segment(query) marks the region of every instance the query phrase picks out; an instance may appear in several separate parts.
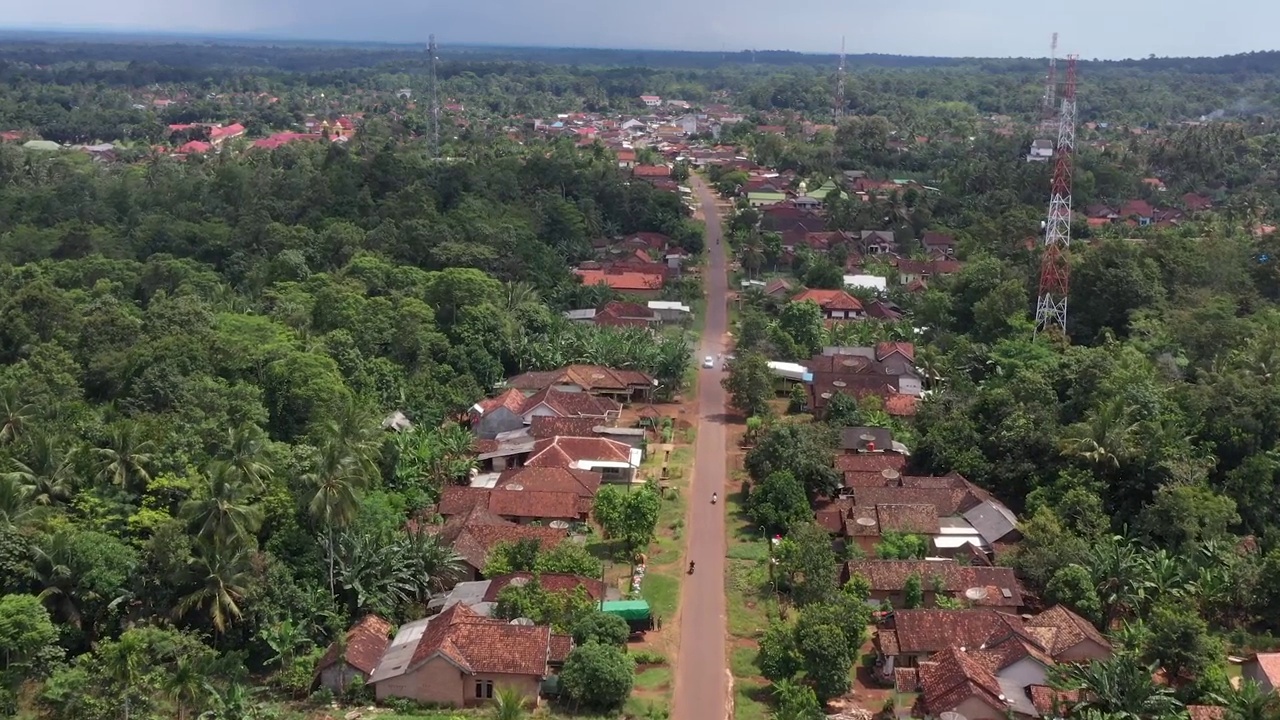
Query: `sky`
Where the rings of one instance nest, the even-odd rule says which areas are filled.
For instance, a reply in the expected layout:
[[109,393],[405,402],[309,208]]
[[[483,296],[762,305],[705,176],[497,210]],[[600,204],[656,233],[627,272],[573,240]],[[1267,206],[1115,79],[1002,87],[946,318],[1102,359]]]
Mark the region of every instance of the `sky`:
[[201,0],[197,3],[177,3],[167,0],[52,0],[48,2],[6,1],[0,28],[179,32],[209,34],[250,34],[283,39],[324,39],[350,41],[421,42],[434,32],[444,56],[449,44],[710,50],[766,49],[837,53],[843,35],[848,52],[939,56],[1046,57],[1052,31],[1060,33],[1059,54],[1075,53],[1086,59],[1113,59],[1158,56],[1213,56],[1276,48],[1274,27],[1280,26],[1280,3],[1264,0],[1068,0],[1054,4],[1043,0],[812,0],[794,4],[773,0],[596,0],[262,0]]

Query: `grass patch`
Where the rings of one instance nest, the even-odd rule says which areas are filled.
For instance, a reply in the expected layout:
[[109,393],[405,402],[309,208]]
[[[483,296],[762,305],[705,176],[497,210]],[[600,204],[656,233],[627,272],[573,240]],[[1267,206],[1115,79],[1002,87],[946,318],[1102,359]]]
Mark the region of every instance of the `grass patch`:
[[768,720],[771,716],[771,711],[767,702],[770,692],[768,684],[758,681],[753,681],[737,679],[734,685],[734,720]]
[[735,678],[749,678],[759,674],[756,664],[756,659],[758,655],[758,650],[751,647],[734,647],[730,654],[730,669]]
[[664,666],[645,668],[637,674],[635,681],[635,689],[639,690],[656,691],[669,689],[672,683],[671,668]]
[[642,585],[642,596],[648,601],[653,613],[662,618],[669,618],[674,617],[678,605],[679,591],[679,580],[672,575],[651,569],[647,574]]
[[[622,715],[627,718],[634,718],[648,720],[664,720],[670,716],[669,704],[665,700],[632,696],[624,705]],[[578,716],[573,716],[575,720],[591,720]]]

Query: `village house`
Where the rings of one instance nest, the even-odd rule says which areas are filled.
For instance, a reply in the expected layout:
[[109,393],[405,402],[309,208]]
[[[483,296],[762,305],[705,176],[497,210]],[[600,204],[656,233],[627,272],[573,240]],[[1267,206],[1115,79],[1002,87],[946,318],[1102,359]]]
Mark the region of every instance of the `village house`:
[[897,248],[894,232],[890,231],[865,230],[860,232],[857,248],[858,253],[862,255],[886,255],[893,254]]
[[569,492],[526,489],[519,483],[508,482],[503,488],[491,489],[450,485],[443,489],[435,512],[447,521],[454,517],[465,516],[477,507],[483,508],[493,515],[517,524],[544,523],[557,527],[567,528],[571,524],[584,521],[589,517],[593,504],[591,499],[581,500],[577,493]]
[[513,624],[479,615],[459,602],[437,615],[402,626],[371,677],[377,699],[403,698],[420,702],[459,707],[491,705],[499,688],[513,689],[533,704],[537,705],[542,681],[549,676],[549,664],[557,655],[566,654],[572,643],[553,643],[551,628],[543,626]]
[[810,359],[806,366],[813,379],[809,384],[809,410],[819,417],[824,417],[830,399],[840,392],[858,400],[871,394],[881,398],[887,412],[893,404],[893,414],[914,415],[917,400],[923,393],[923,376],[914,364],[914,346],[909,343],[884,342],[872,347],[826,347],[821,354]]
[[955,274],[962,268],[962,264],[957,260],[949,259],[934,259],[921,261],[902,258],[897,258],[892,262],[897,267],[899,284],[905,286],[914,283],[924,283],[936,276],[943,276]]
[[[860,560],[846,563],[844,570],[846,581],[856,575],[866,579],[870,586],[870,600],[877,602],[889,601],[894,607],[903,607],[905,603],[904,588],[911,577],[919,580],[922,593],[922,607],[936,607],[939,595],[970,605],[995,608],[1015,613],[1023,604],[1021,587],[1012,569],[1003,567],[962,565],[951,559],[927,559],[923,560]],[[935,532],[937,527],[935,507],[927,505],[879,505],[874,508],[882,530],[904,533]]]
[[1264,692],[1272,692],[1280,688],[1280,652],[1271,652],[1267,653],[1257,653],[1248,658],[1242,665],[1242,677],[1254,681],[1259,685],[1259,689]]
[[659,107],[662,103],[661,97],[656,95],[641,95],[639,99],[646,107]]
[[1048,689],[1050,669],[1059,663],[1085,663],[1110,657],[1111,645],[1089,622],[1059,605],[1029,618],[990,609],[950,610],[899,610],[892,613],[876,633],[877,675],[894,681],[897,687],[920,693],[918,710],[933,718],[952,711],[972,720],[1003,720],[1011,716],[1034,718],[1042,715],[1044,689]]
[[352,626],[341,641],[336,641],[330,645],[316,666],[316,677],[313,685],[327,688],[337,694],[343,693],[356,677],[367,683],[389,645],[392,627],[391,623],[375,614],[364,617]]
[[655,299],[659,297],[665,284],[665,274],[660,272],[613,271],[612,269],[590,269],[578,268],[573,271],[580,279],[584,286],[604,285],[622,294],[644,298]]
[[807,289],[790,299],[792,303],[813,302],[822,310],[823,319],[829,321],[842,321],[863,319],[866,315],[861,301],[843,290]]
[[921,245],[926,252],[934,255],[949,258],[953,258],[955,254],[956,240],[950,235],[933,231],[926,231],[921,239]]
[[527,397],[518,389],[510,388],[497,396],[478,402],[468,410],[468,419],[473,433],[480,439],[495,439],[500,435],[529,426],[535,417],[578,418],[590,419],[593,425],[611,425],[617,420],[622,408],[618,401],[609,397],[593,395],[579,391],[548,386]]
[[465,514],[452,517],[443,525],[424,525],[410,520],[410,530],[437,534],[442,543],[453,549],[461,558],[464,572],[459,581],[475,580],[481,578],[491,552],[501,543],[516,543],[526,540],[536,542],[542,550],[550,550],[568,538],[567,529],[518,524],[495,515],[478,503]]
[[567,392],[580,392],[626,402],[647,397],[657,382],[653,377],[645,373],[632,370],[618,370],[596,365],[570,365],[556,370],[527,372],[508,379],[506,383],[507,387],[517,389],[527,395],[532,395],[548,387]]

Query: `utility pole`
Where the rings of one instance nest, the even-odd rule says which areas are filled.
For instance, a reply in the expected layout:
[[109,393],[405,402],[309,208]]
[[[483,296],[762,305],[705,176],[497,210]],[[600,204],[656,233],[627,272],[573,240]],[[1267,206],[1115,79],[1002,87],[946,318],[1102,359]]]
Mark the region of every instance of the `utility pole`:
[[1058,134],[1050,202],[1046,223],[1036,315],[1036,334],[1055,326],[1065,333],[1066,329],[1070,269],[1067,254],[1069,250],[1072,213],[1072,173],[1076,123],[1076,72],[1077,56],[1071,54],[1068,58],[1067,74],[1058,121]]
[[439,153],[439,134],[440,108],[437,65],[438,61],[438,51],[434,34],[430,34],[429,39],[429,90],[430,98],[431,130],[430,153],[433,158],[438,157]]

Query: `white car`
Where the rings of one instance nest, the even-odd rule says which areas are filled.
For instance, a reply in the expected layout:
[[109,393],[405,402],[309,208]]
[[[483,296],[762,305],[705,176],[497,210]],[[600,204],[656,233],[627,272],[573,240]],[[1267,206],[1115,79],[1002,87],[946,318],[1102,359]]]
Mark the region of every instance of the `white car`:
[[703,364],[703,368],[709,369],[714,368],[715,363],[713,356],[708,355],[704,359]]

